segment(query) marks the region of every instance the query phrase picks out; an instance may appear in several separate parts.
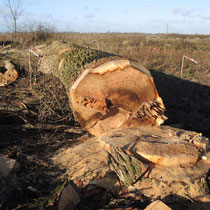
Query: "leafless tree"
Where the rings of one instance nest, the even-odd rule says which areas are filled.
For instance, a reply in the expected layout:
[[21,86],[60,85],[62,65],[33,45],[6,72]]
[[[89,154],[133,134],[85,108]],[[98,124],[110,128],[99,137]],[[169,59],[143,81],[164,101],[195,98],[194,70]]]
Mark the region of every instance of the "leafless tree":
[[19,18],[20,18],[24,11],[24,0],[5,0],[4,3],[4,9],[1,11],[2,15],[3,18],[8,27],[9,31],[13,32],[16,39],[17,31],[17,22]]

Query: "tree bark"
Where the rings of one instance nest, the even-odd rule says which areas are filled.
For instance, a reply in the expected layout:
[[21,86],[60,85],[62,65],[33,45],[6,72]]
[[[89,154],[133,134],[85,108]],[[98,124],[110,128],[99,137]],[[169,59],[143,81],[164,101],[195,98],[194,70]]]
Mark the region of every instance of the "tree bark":
[[44,73],[50,73],[54,75],[59,78],[62,83],[64,84],[67,89],[71,86],[72,82],[75,81],[79,74],[91,64],[97,61],[102,58],[112,57],[116,57],[114,55],[106,52],[100,51],[79,46],[75,45],[66,44],[66,43],[60,41],[56,41],[51,44],[51,45],[44,48],[43,51],[43,57],[41,61],[41,65],[39,70]]

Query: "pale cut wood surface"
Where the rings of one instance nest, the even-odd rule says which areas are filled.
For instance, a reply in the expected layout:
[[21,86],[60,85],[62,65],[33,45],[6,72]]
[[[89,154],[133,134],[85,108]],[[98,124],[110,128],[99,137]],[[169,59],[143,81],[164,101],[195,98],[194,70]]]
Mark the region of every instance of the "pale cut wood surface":
[[[129,60],[114,60],[105,62],[93,69],[86,69],[76,80],[69,90],[69,96],[72,109],[76,118],[81,125],[93,135],[98,136],[107,131],[114,128],[127,127],[131,127],[139,125],[160,125],[167,119],[164,115],[165,108],[161,98],[159,96],[152,78],[148,70],[147,70],[142,67],[142,70],[133,67]],[[141,68],[141,65],[136,64],[135,67]]]
[[[138,126],[140,127],[118,129],[105,133],[99,137],[98,137],[101,141],[105,148],[108,149],[112,146],[121,148],[127,150],[133,154],[141,160],[145,162],[151,162],[158,165],[171,166],[169,167],[176,166],[185,165],[187,166],[195,164],[201,157],[203,151],[204,155],[207,151],[209,146],[209,140],[197,133],[180,129],[170,127],[166,126]],[[197,142],[200,141],[200,144]]]

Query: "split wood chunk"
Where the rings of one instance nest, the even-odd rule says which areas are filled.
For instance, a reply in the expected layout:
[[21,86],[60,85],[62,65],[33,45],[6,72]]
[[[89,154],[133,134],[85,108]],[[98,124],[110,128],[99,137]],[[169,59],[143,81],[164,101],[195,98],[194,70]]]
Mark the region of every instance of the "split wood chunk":
[[109,162],[108,158],[108,154],[103,148],[101,144],[95,139],[91,139],[84,143],[78,145],[73,148],[67,148],[69,149],[63,151],[58,154],[53,158],[53,162],[61,168],[66,170],[66,175],[76,182],[80,182],[83,184],[81,185],[86,185],[92,180],[98,179],[96,178],[99,177],[103,177],[110,172]]
[[131,185],[138,179],[142,176],[143,172],[144,165],[136,158],[131,154],[127,154],[125,151],[118,147],[111,147],[109,151],[109,158],[111,162],[111,166],[112,170],[116,173],[118,177],[125,186],[129,186]]
[[133,61],[126,58],[101,51],[87,48],[75,45],[71,45],[61,42],[54,42],[43,50],[43,56],[39,70],[45,73],[54,74],[63,83],[67,90],[70,103],[73,113],[78,122],[90,133],[97,136],[113,128],[130,127],[141,125],[160,125],[167,119],[164,115],[165,108],[162,100],[159,96],[150,72],[141,65]]
[[[57,209],[60,210],[70,209],[74,209],[80,201],[80,195],[79,190],[73,182],[71,181],[70,183],[66,184],[65,188],[64,188],[60,194],[60,196],[59,201]],[[57,194],[59,195],[58,192]]]
[[168,207],[168,206],[161,201],[159,200],[157,200],[153,202],[144,209],[147,210],[172,210],[172,209]]
[[10,70],[10,69],[14,69],[15,67],[13,63],[9,60],[4,60],[4,65],[5,63],[4,67],[5,65],[5,69]]

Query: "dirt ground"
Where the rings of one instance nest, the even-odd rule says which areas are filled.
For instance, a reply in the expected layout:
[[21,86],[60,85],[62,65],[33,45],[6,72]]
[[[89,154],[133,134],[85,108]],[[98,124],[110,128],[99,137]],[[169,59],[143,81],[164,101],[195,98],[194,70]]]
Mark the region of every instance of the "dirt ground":
[[[3,60],[8,59],[12,61],[18,71],[19,75],[18,79],[14,82],[6,86],[0,87],[0,153],[18,161],[21,167],[17,173],[6,177],[0,177],[0,209],[53,209],[57,201],[56,198],[52,201],[53,205],[46,207],[48,203],[47,199],[58,186],[62,185],[68,177],[62,176],[65,172],[65,170],[54,164],[52,159],[58,152],[75,146],[86,140],[92,136],[87,133],[75,122],[70,109],[66,92],[63,86],[57,79],[52,76],[47,76],[42,74],[37,71],[37,66],[38,62],[37,58],[33,57],[31,62],[33,71],[31,80],[28,68],[28,49],[9,48],[9,51],[2,50],[3,46],[0,47],[0,71],[5,72]],[[194,130],[197,132],[202,132],[205,136],[210,137],[210,86],[204,81],[191,77],[183,79],[175,75],[159,71],[153,68],[149,68],[154,78],[158,91],[166,106],[166,113],[169,119],[165,124],[182,124],[184,129]],[[139,209],[143,209],[157,197],[151,195],[151,187],[155,194],[161,190],[162,194],[160,199],[173,209],[210,209],[209,189],[210,185],[210,173],[204,178],[207,182],[206,195],[198,201],[194,198],[190,197],[186,198],[181,196],[177,192],[179,186],[174,185],[170,187],[163,183],[160,185],[156,183],[151,184],[144,180],[141,185],[141,190],[137,191],[128,190],[126,188],[117,194],[114,192],[105,192],[100,188],[88,195],[85,187],[78,185],[81,195],[81,200],[76,209],[112,209],[116,208]],[[193,194],[193,189],[189,188],[190,194]],[[210,73],[206,71],[206,78]],[[168,196],[163,196],[166,191]]]

